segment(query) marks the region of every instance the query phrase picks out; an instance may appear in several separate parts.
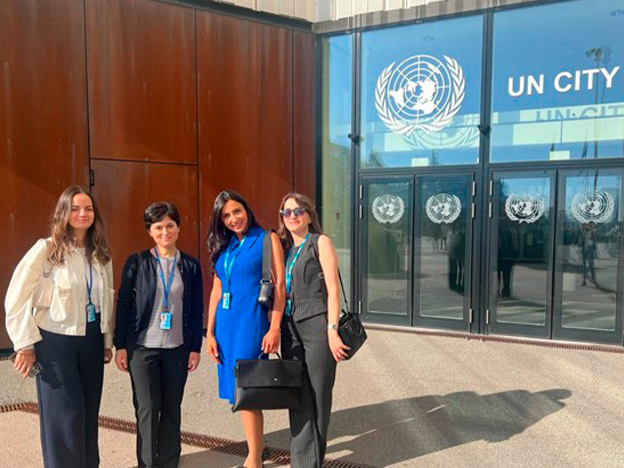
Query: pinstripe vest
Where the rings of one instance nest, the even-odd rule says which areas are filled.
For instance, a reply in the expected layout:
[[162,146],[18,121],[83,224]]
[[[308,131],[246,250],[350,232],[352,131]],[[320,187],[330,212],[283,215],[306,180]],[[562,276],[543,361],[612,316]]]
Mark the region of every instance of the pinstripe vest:
[[[298,322],[320,314],[327,314],[327,291],[321,265],[318,256],[318,242],[319,234],[311,234],[294,266],[292,271],[291,298],[293,302],[293,310],[292,315],[294,320]],[[294,255],[295,249],[291,248],[288,259],[287,265]]]

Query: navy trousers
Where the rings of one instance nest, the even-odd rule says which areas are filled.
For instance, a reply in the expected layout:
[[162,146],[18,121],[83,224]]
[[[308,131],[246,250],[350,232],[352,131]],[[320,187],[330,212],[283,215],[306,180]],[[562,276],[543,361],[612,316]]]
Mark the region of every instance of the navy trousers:
[[133,392],[133,400],[137,422],[137,458],[139,468],[178,468],[181,452],[181,407],[188,371],[189,350],[182,346],[174,349],[160,349],[128,346],[128,360]]
[[87,325],[86,337],[67,336],[40,330],[43,340],[35,344],[37,359],[43,367],[43,372],[37,376],[37,389],[39,405],[41,441],[45,468],[95,468],[99,467],[98,434],[98,415],[101,401],[104,367],[104,359],[103,336],[100,330],[100,324],[98,320]]

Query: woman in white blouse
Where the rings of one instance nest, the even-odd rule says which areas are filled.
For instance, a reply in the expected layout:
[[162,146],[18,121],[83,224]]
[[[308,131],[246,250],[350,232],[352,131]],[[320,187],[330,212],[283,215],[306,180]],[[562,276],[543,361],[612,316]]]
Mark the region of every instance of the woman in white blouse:
[[37,389],[39,405],[42,450],[45,468],[97,468],[99,464],[98,441],[98,416],[102,391],[104,365],[112,359],[113,307],[113,278],[111,256],[104,232],[102,220],[92,195],[76,184],[67,188],[59,198],[53,218],[50,238],[40,240],[27,252],[14,271],[5,301],[7,331],[16,351],[15,368],[23,377],[31,375],[36,361],[42,370],[37,376]]

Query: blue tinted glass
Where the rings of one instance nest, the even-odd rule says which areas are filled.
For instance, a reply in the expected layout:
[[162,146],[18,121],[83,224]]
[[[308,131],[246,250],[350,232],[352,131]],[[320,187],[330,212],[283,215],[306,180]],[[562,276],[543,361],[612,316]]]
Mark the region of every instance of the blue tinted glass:
[[351,142],[348,137],[352,126],[352,35],[343,35],[322,39],[323,52],[323,79],[322,109],[323,121],[322,160],[322,223],[325,233],[331,237],[338,253],[340,267],[347,292],[350,285],[351,269],[351,258],[350,254],[351,238],[352,190],[352,163]]
[[491,157],[492,162],[535,160],[559,160],[622,156],[622,141],[624,133],[624,43],[621,36],[624,29],[624,0],[581,0],[494,13],[494,22]]
[[446,164],[474,164],[478,162],[479,137],[478,129],[480,106],[482,29],[483,20],[481,16],[468,17],[366,32],[362,35],[361,148],[361,166],[370,168],[441,165]]

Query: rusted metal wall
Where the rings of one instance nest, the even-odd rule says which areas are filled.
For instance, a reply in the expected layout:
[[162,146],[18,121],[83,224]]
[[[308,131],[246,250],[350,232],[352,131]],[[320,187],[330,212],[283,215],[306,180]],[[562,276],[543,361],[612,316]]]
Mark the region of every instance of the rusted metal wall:
[[[85,70],[84,10],[82,0],[1,0],[0,5],[0,127],[0,217],[5,228],[5,243],[1,255],[3,267],[0,271],[0,296],[3,302],[10,277],[16,264],[37,239],[49,236],[49,219],[59,195],[70,183],[88,184],[87,114]],[[0,318],[0,349],[11,347],[4,325],[4,306]]]
[[[202,248],[206,234],[213,198],[220,189],[235,188],[248,198],[263,225],[276,226],[278,204],[283,194],[295,188],[314,196],[315,178],[315,38],[312,33],[244,18],[149,0],[5,0],[0,3],[0,62],[4,67],[0,76],[0,139],[2,215],[9,224],[9,245],[2,262],[13,267],[34,241],[47,234],[47,222],[59,193],[71,183],[89,184],[89,166],[94,172],[94,192],[104,216],[114,255],[116,285],[126,256],[151,244],[142,224],[142,211],[151,201],[170,200],[177,204],[182,216],[180,248],[208,263]],[[4,330],[4,311],[0,328],[0,349],[11,347]],[[0,275],[0,292],[4,295],[12,267]]]

